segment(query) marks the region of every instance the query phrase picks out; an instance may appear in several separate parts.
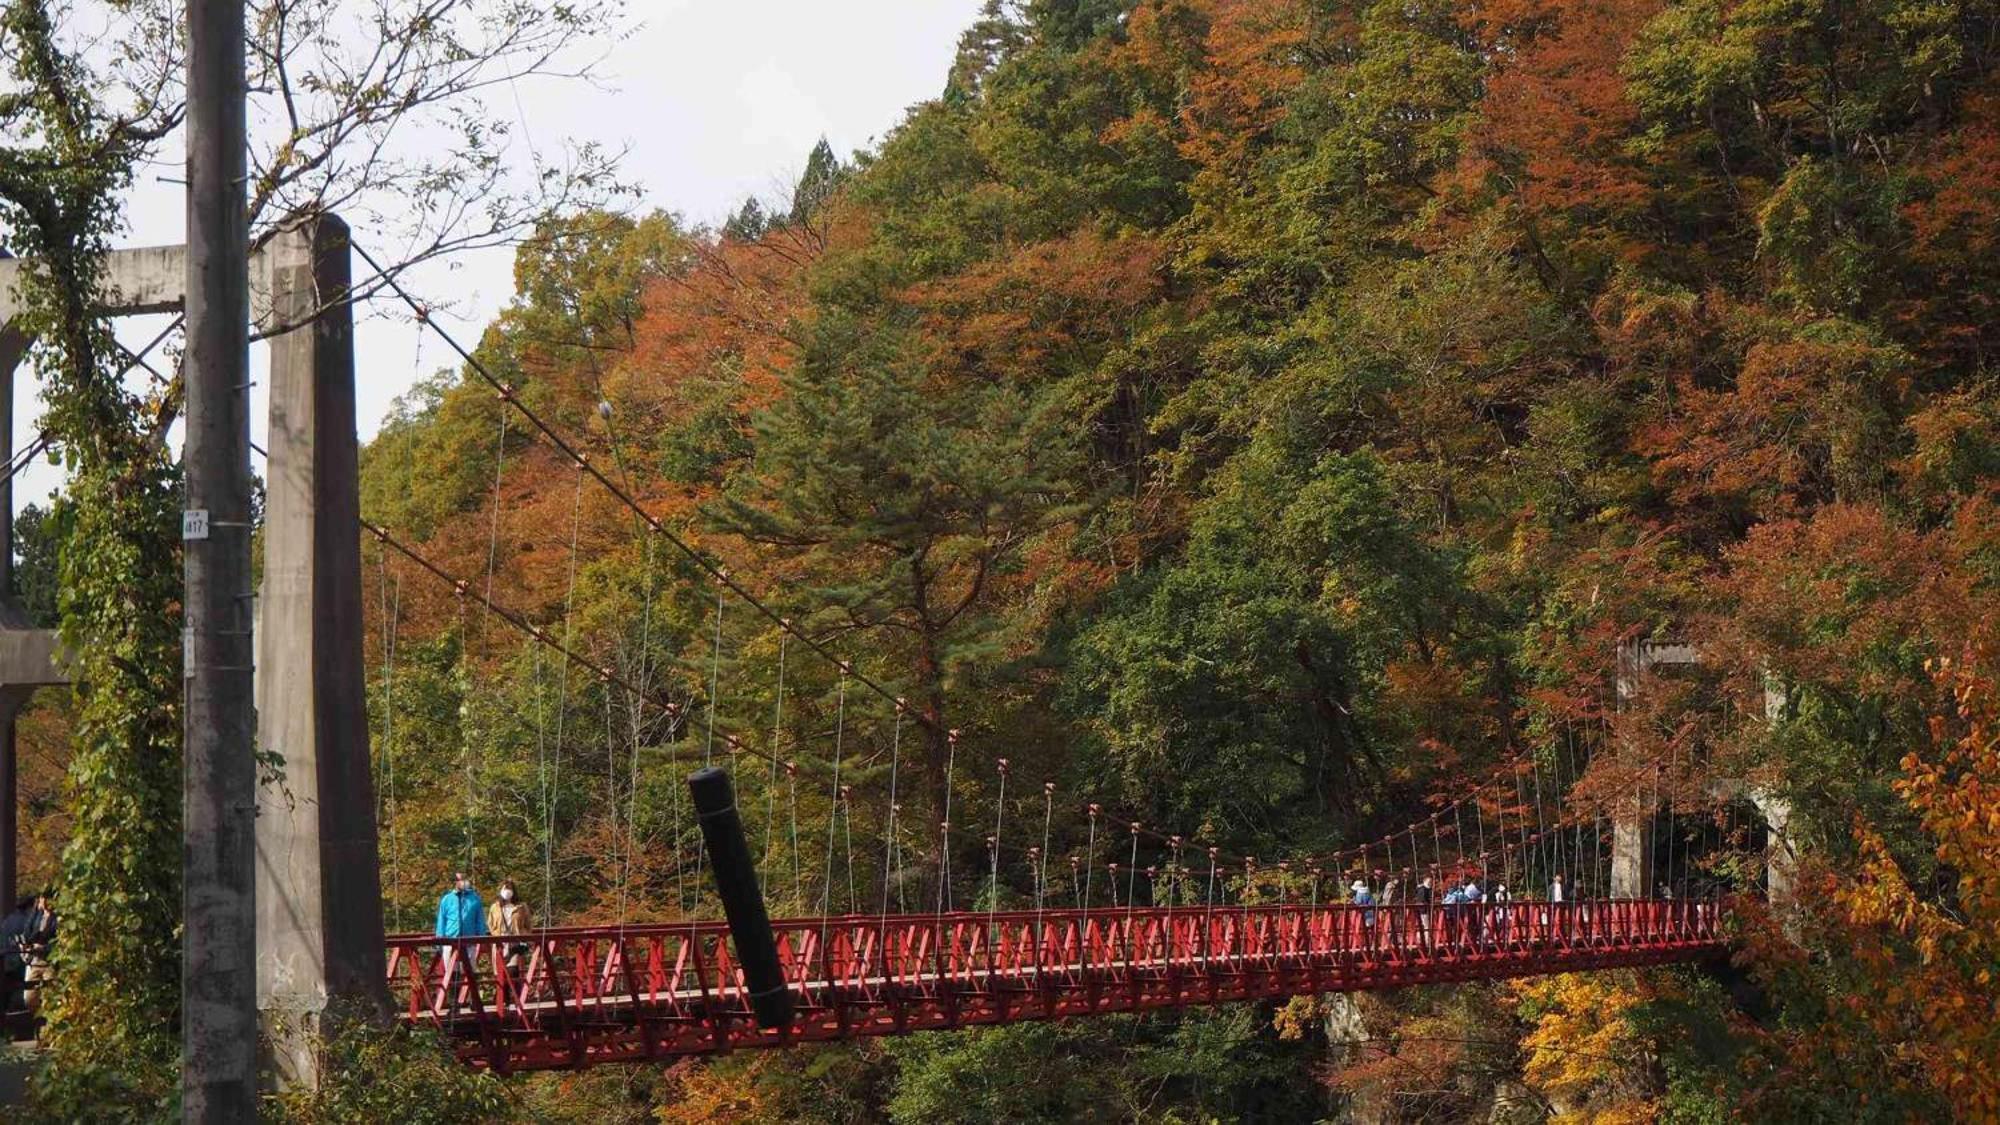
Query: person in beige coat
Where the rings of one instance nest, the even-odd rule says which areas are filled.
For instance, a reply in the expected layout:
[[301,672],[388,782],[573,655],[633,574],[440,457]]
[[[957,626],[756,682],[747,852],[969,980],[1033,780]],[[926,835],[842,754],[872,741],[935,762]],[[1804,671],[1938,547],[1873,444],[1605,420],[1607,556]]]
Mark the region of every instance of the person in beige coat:
[[[532,929],[532,916],[530,908],[521,901],[512,880],[501,882],[497,899],[488,908],[487,929],[494,937],[524,938]],[[517,973],[522,969],[531,946],[525,940],[505,944],[505,962],[508,968]]]

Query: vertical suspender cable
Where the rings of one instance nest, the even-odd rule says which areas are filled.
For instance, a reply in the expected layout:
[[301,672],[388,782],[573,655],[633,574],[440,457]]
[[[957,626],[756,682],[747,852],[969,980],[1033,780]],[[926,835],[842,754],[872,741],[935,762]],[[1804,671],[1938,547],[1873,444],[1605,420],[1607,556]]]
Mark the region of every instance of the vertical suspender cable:
[[1472,798],[1474,804],[1478,839],[1478,851],[1481,861],[1480,881],[1483,890],[1490,893],[1490,875],[1488,869],[1488,855],[1483,823],[1483,811],[1478,793],[1475,793]]
[[1041,933],[1041,917],[1044,906],[1046,885],[1045,865],[1051,837],[1053,794],[1056,786],[1053,782],[1044,782],[1045,804],[1045,818],[1041,849],[1037,857],[1037,935]]
[[712,766],[712,754],[716,725],[719,678],[720,651],[722,640],[723,610],[725,590],[718,584],[716,600],[715,625],[707,713],[707,728],[704,745],[703,762],[704,768]]
[[[670,811],[671,823],[670,834],[673,844],[676,908],[684,913],[692,909],[687,884],[687,863],[681,858],[684,819],[683,808],[683,783],[670,785],[671,801]],[[687,711],[683,708],[667,731],[668,774],[673,779],[681,778],[679,761],[682,740],[687,736],[691,724],[685,722]],[[698,883],[694,890],[694,901],[699,901],[700,889]],[[699,833],[700,823],[696,815],[696,828]],[[691,691],[687,697],[691,704],[693,696]]]
[[1130,827],[1131,842],[1126,903],[1129,918],[1135,903],[1136,876],[1138,872],[1137,855],[1141,825],[1135,821]]
[[845,862],[849,895],[846,901],[846,913],[859,914],[858,894],[856,887],[852,832],[853,807],[851,785],[842,785],[839,789],[839,809],[841,816]]
[[400,576],[391,595],[388,550],[384,546],[381,555],[380,593],[383,605],[384,691],[382,755],[386,779],[385,816],[378,818],[378,823],[387,823],[390,847],[391,925],[393,929],[401,929],[400,840],[398,826],[395,774],[394,733],[395,701],[395,665],[400,616]]
[[608,677],[600,677],[600,687],[603,692],[606,757],[607,813],[609,821],[606,843],[612,854],[606,856],[617,875],[617,888],[622,911],[624,892],[624,859],[619,854],[619,818],[621,801],[618,791],[618,766],[619,748],[612,687]]
[[1005,757],[997,759],[998,786],[996,802],[996,826],[990,849],[990,874],[988,904],[988,927],[990,940],[993,916],[997,908],[999,851],[1003,837],[1006,788],[1010,762]]
[[[719,687],[720,651],[722,640],[724,589],[719,583],[716,595],[715,627],[712,651],[711,674],[708,691],[706,731],[703,750],[703,769],[711,768],[716,727]],[[698,885],[705,860],[705,850],[696,850],[695,871]],[[727,574],[726,567],[721,573],[725,578]]]
[[503,474],[506,430],[506,408],[503,401],[499,407],[499,424],[496,442],[484,607],[479,619],[477,644],[466,629],[464,597],[466,592],[463,582],[459,585],[460,643],[459,664],[461,680],[460,720],[467,807],[466,836],[466,872],[476,874],[476,827],[480,819],[483,804],[477,773],[477,736],[465,731],[471,716],[471,686],[478,678],[476,672],[466,672],[467,668],[484,655],[486,623],[491,613],[491,592],[497,547],[500,489]]
[[797,793],[797,780],[798,770],[796,761],[787,760],[784,766],[788,788],[789,816],[789,838],[788,843],[792,861],[793,905],[794,910],[803,909],[801,857],[798,836]]
[[[1546,830],[1542,809],[1543,804],[1540,767],[1538,756],[1531,754],[1530,760],[1533,771],[1534,785],[1533,793],[1536,818],[1536,855],[1539,860],[1543,849],[1541,842]],[[1556,875],[1551,854],[1550,873]]]
[[476,832],[478,813],[473,766],[473,742],[467,735],[470,693],[475,677],[469,673],[467,666],[472,656],[466,609],[467,592],[462,582],[456,590],[458,650],[455,675],[459,696],[458,715],[464,790],[467,796],[464,808],[465,847],[464,871],[470,876],[476,875]]
[[[1587,752],[1583,767],[1578,764],[1578,747],[1573,725],[1565,719],[1565,738],[1568,750],[1568,757],[1572,773],[1571,786],[1572,794],[1583,777],[1587,763]],[[1574,816],[1574,843],[1572,849],[1572,861],[1576,869],[1575,874],[1580,898],[1584,863],[1583,838],[1583,821],[1581,816]]]
[[[560,770],[565,732],[570,660],[560,661],[558,680],[558,708],[544,798],[544,894],[543,925],[553,925],[556,917],[553,905],[553,844],[555,832],[556,812],[560,789]],[[572,512],[572,528],[563,616],[565,650],[573,651],[573,611],[576,582],[581,503],[584,475],[583,463],[578,460]]]
[[1100,808],[1098,804],[1092,803],[1088,806],[1089,828],[1087,840],[1086,857],[1084,862],[1083,907],[1086,911],[1090,908],[1092,900],[1091,892],[1094,874],[1095,856],[1094,848],[1098,815]]
[[[497,559],[502,487],[504,475],[508,410],[505,401],[498,401],[498,426],[495,450],[495,460],[489,528],[489,538],[484,586],[484,612],[480,615],[479,636],[479,659],[488,658],[487,632],[492,614],[493,588]],[[473,785],[467,796],[473,807],[476,820],[483,806],[483,790],[478,781],[478,769],[482,763],[475,740],[468,748]]]
[[948,755],[944,791],[944,804],[939,825],[940,833],[938,869],[939,875],[938,900],[938,913],[948,912],[951,908],[950,835],[956,746],[959,732],[952,730],[947,733]]
[[845,698],[847,683],[846,670],[844,666],[837,683],[837,717],[832,766],[832,799],[828,830],[824,872],[824,880],[820,911],[822,915],[822,946],[824,949],[825,925],[824,916],[831,912],[832,864],[835,846],[835,823],[838,818]]
[[788,632],[781,631],[770,762],[770,770],[766,793],[767,800],[765,860],[768,864],[774,855],[775,827],[775,796],[778,785],[780,763],[783,758],[783,709],[785,685]]
[[[642,622],[637,683],[638,690],[629,697],[631,744],[628,815],[626,819],[627,833],[625,860],[620,873],[619,921],[622,928],[627,918],[627,890],[632,857],[636,854],[639,807],[640,752],[644,725],[644,698],[650,687],[650,626],[653,596],[653,564],[654,540],[648,535],[643,555],[644,577],[642,600]],[[678,840],[673,861],[679,866]]]
[[1673,808],[1678,782],[1677,760],[1678,756],[1678,739],[1670,747],[1670,762],[1668,767],[1667,786],[1663,803],[1664,822],[1668,833],[1667,864],[1667,877],[1666,886],[1671,890],[1674,882],[1676,839],[1678,832]]
[[884,855],[881,912],[885,926],[888,913],[893,874],[893,863],[897,814],[899,810],[898,798],[900,748],[900,733],[904,712],[903,703],[899,699],[894,708],[894,721],[892,735],[892,758],[887,810],[884,832]]
[[1465,838],[1462,831],[1462,816],[1461,809],[1463,800],[1453,801],[1452,808],[1454,819],[1454,828],[1455,842],[1459,855],[1458,865],[1462,873],[1468,867],[1464,853]]

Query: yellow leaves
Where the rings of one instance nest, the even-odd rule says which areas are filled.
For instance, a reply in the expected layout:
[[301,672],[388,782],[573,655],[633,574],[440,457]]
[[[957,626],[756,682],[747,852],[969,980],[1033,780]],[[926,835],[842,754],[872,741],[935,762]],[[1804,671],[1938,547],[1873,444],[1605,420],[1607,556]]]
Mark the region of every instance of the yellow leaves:
[[1292,997],[1273,1016],[1273,1027],[1281,1041],[1296,1041],[1304,1038],[1311,1032],[1322,1017],[1318,997],[1301,995]]
[[1649,1066],[1642,1041],[1633,1033],[1625,1016],[1633,1007],[1655,995],[1643,976],[1630,972],[1559,976],[1519,982],[1514,988],[1525,1012],[1533,1013],[1534,1028],[1521,1040],[1526,1056],[1524,1079],[1566,1110],[1554,1120],[1605,1125],[1612,1122],[1653,1120],[1656,1108],[1650,1096]]

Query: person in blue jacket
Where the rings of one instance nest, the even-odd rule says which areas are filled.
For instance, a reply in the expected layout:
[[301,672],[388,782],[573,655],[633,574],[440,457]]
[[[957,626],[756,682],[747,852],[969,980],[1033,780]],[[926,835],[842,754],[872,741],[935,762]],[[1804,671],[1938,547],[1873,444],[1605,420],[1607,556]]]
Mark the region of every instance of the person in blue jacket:
[[465,872],[455,872],[454,887],[441,895],[435,925],[435,936],[444,939],[479,937],[487,934],[483,901]]

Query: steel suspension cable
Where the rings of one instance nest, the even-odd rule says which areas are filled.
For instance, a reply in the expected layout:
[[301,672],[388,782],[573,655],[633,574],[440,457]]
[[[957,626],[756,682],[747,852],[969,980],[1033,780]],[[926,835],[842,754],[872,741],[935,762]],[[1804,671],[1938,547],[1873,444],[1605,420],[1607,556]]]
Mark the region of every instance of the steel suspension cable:
[[1679,741],[1677,737],[1670,745],[1670,759],[1667,776],[1668,786],[1663,803],[1664,820],[1668,833],[1667,866],[1667,886],[1671,889],[1674,881],[1676,841],[1679,832],[1673,808],[1678,788],[1678,771],[1677,766]]
[[716,725],[719,684],[720,655],[722,642],[724,591],[718,586],[716,602],[714,635],[707,712],[707,727],[704,748],[703,764],[705,768],[712,766],[712,754]]
[[940,822],[938,913],[948,912],[951,906],[950,835],[955,766],[955,758],[958,735],[956,729],[947,733],[948,754],[944,788],[943,816]]
[[1210,866],[1205,897],[1205,930],[1212,933],[1217,876],[1218,849],[1211,847],[1207,849]]
[[[1545,823],[1542,811],[1542,797],[1541,774],[1538,757],[1533,760],[1534,798],[1538,841],[1545,833]],[[1559,876],[1559,872],[1554,867],[1552,854],[1549,871]],[[1540,848],[1538,843],[1536,857],[1540,859]]]
[[1139,844],[1140,824],[1134,822],[1131,826],[1131,847],[1130,851],[1126,903],[1129,929],[1129,919],[1135,903],[1135,894],[1136,876],[1138,871],[1137,854]]
[[765,862],[769,862],[773,856],[776,823],[775,802],[780,762],[782,754],[783,712],[786,670],[786,651],[789,634],[781,632],[770,760],[770,769],[766,793],[767,801]]
[[[544,814],[544,926],[553,925],[556,916],[553,904],[553,846],[568,698],[569,662],[564,662],[558,677],[558,703],[547,784],[543,794]],[[573,494],[572,529],[563,614],[563,650],[573,652],[573,615],[581,509],[583,476],[579,468]]]
[[[650,627],[653,603],[653,565],[654,541],[647,538],[643,554],[644,573],[638,679],[642,692],[627,695],[627,704],[630,715],[631,743],[628,814],[625,864],[620,871],[619,923],[622,928],[627,918],[626,892],[632,855],[636,855],[640,783],[640,753],[644,730],[644,713],[645,689],[650,688]],[[678,839],[674,846],[676,867],[680,866]]]
[[476,876],[476,832],[479,816],[479,808],[473,770],[473,741],[466,730],[472,679],[465,668],[471,656],[466,617],[466,599],[462,596],[457,599],[457,635],[459,646],[456,663],[456,675],[460,698],[460,738],[462,745],[461,755],[467,798],[464,826],[466,854],[464,871],[469,876]]
[[[821,912],[823,916],[827,914],[831,903],[832,875],[835,841],[835,823],[838,819],[838,809],[845,702],[847,681],[844,671],[837,684],[837,717],[832,767],[832,814],[829,819],[823,891],[821,902]],[[824,949],[824,923],[823,919],[822,944]]]
[[1089,909],[1092,899],[1092,889],[1095,860],[1095,840],[1097,832],[1097,820],[1100,806],[1093,803],[1088,806],[1089,818],[1089,830],[1085,860],[1083,866],[1083,909]]
[[607,813],[609,820],[609,830],[606,834],[606,846],[611,849],[610,866],[618,875],[618,892],[621,908],[621,926],[624,891],[623,882],[623,858],[619,853],[619,813],[621,801],[618,791],[618,771],[619,746],[613,694],[608,683],[603,685],[604,727],[606,759]]
[[839,789],[839,804],[838,809],[841,819],[849,896],[846,903],[847,914],[858,914],[859,910],[852,835],[853,810],[851,785],[842,785]]
[[[1564,875],[1565,891],[1574,897],[1573,878],[1563,844],[1563,834],[1559,830],[1553,834],[1551,841],[1555,867],[1558,873]],[[1558,788],[1560,780],[1559,774],[1560,762],[1559,758],[1550,765],[1549,797],[1552,823],[1560,824],[1562,795]]]
[[1050,844],[1052,821],[1054,782],[1044,782],[1045,806],[1044,830],[1040,849],[1035,857],[1037,866],[1036,888],[1037,942],[1042,931],[1042,913],[1044,905],[1046,885],[1045,863]]
[[1454,829],[1455,845],[1459,854],[1458,862],[1461,869],[1466,869],[1464,846],[1465,839],[1462,830],[1462,821],[1460,803],[1455,801],[1452,806]]
[[1004,833],[1004,822],[1006,791],[1009,763],[1007,758],[997,758],[998,790],[996,801],[995,832],[991,840],[991,864],[988,903],[988,920],[989,942],[998,896],[998,875],[1000,848]]
[[[351,246],[396,296],[417,315],[420,324],[436,334],[481,380],[485,382],[560,451],[574,461],[612,495],[698,567],[709,574],[759,614],[800,641],[819,656],[837,667],[844,662],[821,642],[770,607],[727,574],[727,569],[668,529],[660,519],[645,511],[630,491],[588,462],[588,457],[520,399],[514,388],[494,376],[477,356],[429,317],[428,308],[414,298],[395,276],[387,271],[357,242]],[[898,697],[885,686],[859,671],[853,677],[865,688],[891,703]],[[920,724],[935,729],[938,724],[921,713],[914,716]]]
[[386,780],[386,818],[387,822],[390,848],[392,928],[401,929],[400,833],[395,777],[395,669],[400,617],[400,575],[396,580],[392,597],[388,553],[385,549],[379,554],[380,568],[379,592],[383,608],[384,690],[382,755]]
[[897,815],[899,811],[898,796],[900,753],[900,737],[904,708],[900,700],[894,708],[894,721],[892,733],[891,766],[884,833],[884,853],[881,913],[885,926],[889,910],[889,902],[891,891]]
[[1487,852],[1487,847],[1483,821],[1483,809],[1480,801],[1475,797],[1473,801],[1474,805],[1478,836],[1478,849],[1482,858],[1481,879],[1482,888],[1490,891],[1490,873],[1483,862]]
[[790,813],[789,838],[789,849],[792,861],[793,909],[797,910],[803,907],[801,854],[798,841],[797,762],[788,760],[784,766],[788,784],[788,797]]

